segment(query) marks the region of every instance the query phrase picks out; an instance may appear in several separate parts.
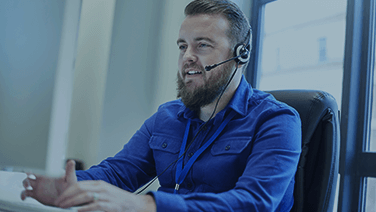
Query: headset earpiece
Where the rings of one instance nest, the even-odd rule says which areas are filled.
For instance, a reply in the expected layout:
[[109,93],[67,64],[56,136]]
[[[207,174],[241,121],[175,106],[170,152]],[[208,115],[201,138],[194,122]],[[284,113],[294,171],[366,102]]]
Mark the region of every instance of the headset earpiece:
[[234,60],[239,64],[243,64],[247,63],[247,62],[250,58],[250,54],[248,48],[243,44],[240,43],[236,45],[234,49],[234,57],[238,57]]
[[205,70],[208,71],[209,71],[218,66],[233,60],[235,60],[236,63],[242,65],[242,64],[246,64],[249,61],[250,57],[250,51],[251,47],[249,43],[252,35],[251,34],[251,27],[250,30],[248,32],[248,38],[246,42],[249,45],[244,45],[243,43],[239,43],[235,46],[234,51],[234,57],[218,63],[211,65],[205,66]]

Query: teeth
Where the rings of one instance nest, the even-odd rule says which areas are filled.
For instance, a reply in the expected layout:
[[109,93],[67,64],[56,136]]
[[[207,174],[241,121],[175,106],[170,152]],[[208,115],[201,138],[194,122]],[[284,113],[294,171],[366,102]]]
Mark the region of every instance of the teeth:
[[187,74],[189,75],[200,74],[202,73],[199,71],[189,71]]

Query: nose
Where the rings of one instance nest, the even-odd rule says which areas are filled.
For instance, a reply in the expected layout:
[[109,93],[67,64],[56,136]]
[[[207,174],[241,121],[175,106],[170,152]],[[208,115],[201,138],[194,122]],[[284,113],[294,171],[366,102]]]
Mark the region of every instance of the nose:
[[183,56],[183,62],[186,63],[192,63],[196,62],[198,58],[197,57],[197,56],[192,48],[188,47],[187,48]]

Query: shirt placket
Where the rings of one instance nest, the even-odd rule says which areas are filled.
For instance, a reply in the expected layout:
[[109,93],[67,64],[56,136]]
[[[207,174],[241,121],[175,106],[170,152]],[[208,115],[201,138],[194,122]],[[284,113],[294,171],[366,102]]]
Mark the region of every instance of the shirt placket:
[[[211,124],[209,125],[203,126],[205,127],[199,133],[195,139],[192,144],[187,151],[187,152],[184,158],[184,163],[185,165],[188,161],[202,145],[205,138],[206,140],[211,128]],[[191,140],[197,132],[204,123],[203,123],[197,127],[191,135]]]
[[[204,127],[199,133],[195,139],[192,144],[188,149],[186,154],[185,154],[183,163],[184,165],[188,163],[189,159],[198,151],[203,144],[206,138],[207,139],[208,139],[208,135],[212,127],[211,123],[210,125],[204,126]],[[185,179],[183,185],[189,192],[192,192],[194,189],[194,183],[193,183],[191,174],[192,169],[191,169]],[[193,132],[190,139],[192,139],[197,132],[204,123],[203,123],[197,127]]]

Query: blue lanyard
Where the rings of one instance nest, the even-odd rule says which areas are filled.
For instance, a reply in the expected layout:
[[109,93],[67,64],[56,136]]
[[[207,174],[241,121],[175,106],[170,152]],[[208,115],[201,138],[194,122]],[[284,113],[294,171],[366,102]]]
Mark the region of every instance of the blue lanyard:
[[[231,119],[235,116],[236,112],[232,111],[230,113],[222,123],[210,139],[192,156],[189,160],[184,169],[182,168],[183,164],[184,157],[182,157],[178,160],[175,179],[176,184],[174,192],[176,195],[177,193],[182,182],[183,182],[187,175],[193,164],[203,151],[205,150],[211,145]],[[185,151],[188,135],[191,122],[191,120],[189,119],[186,127],[182,145],[180,151],[179,156],[181,156]]]

